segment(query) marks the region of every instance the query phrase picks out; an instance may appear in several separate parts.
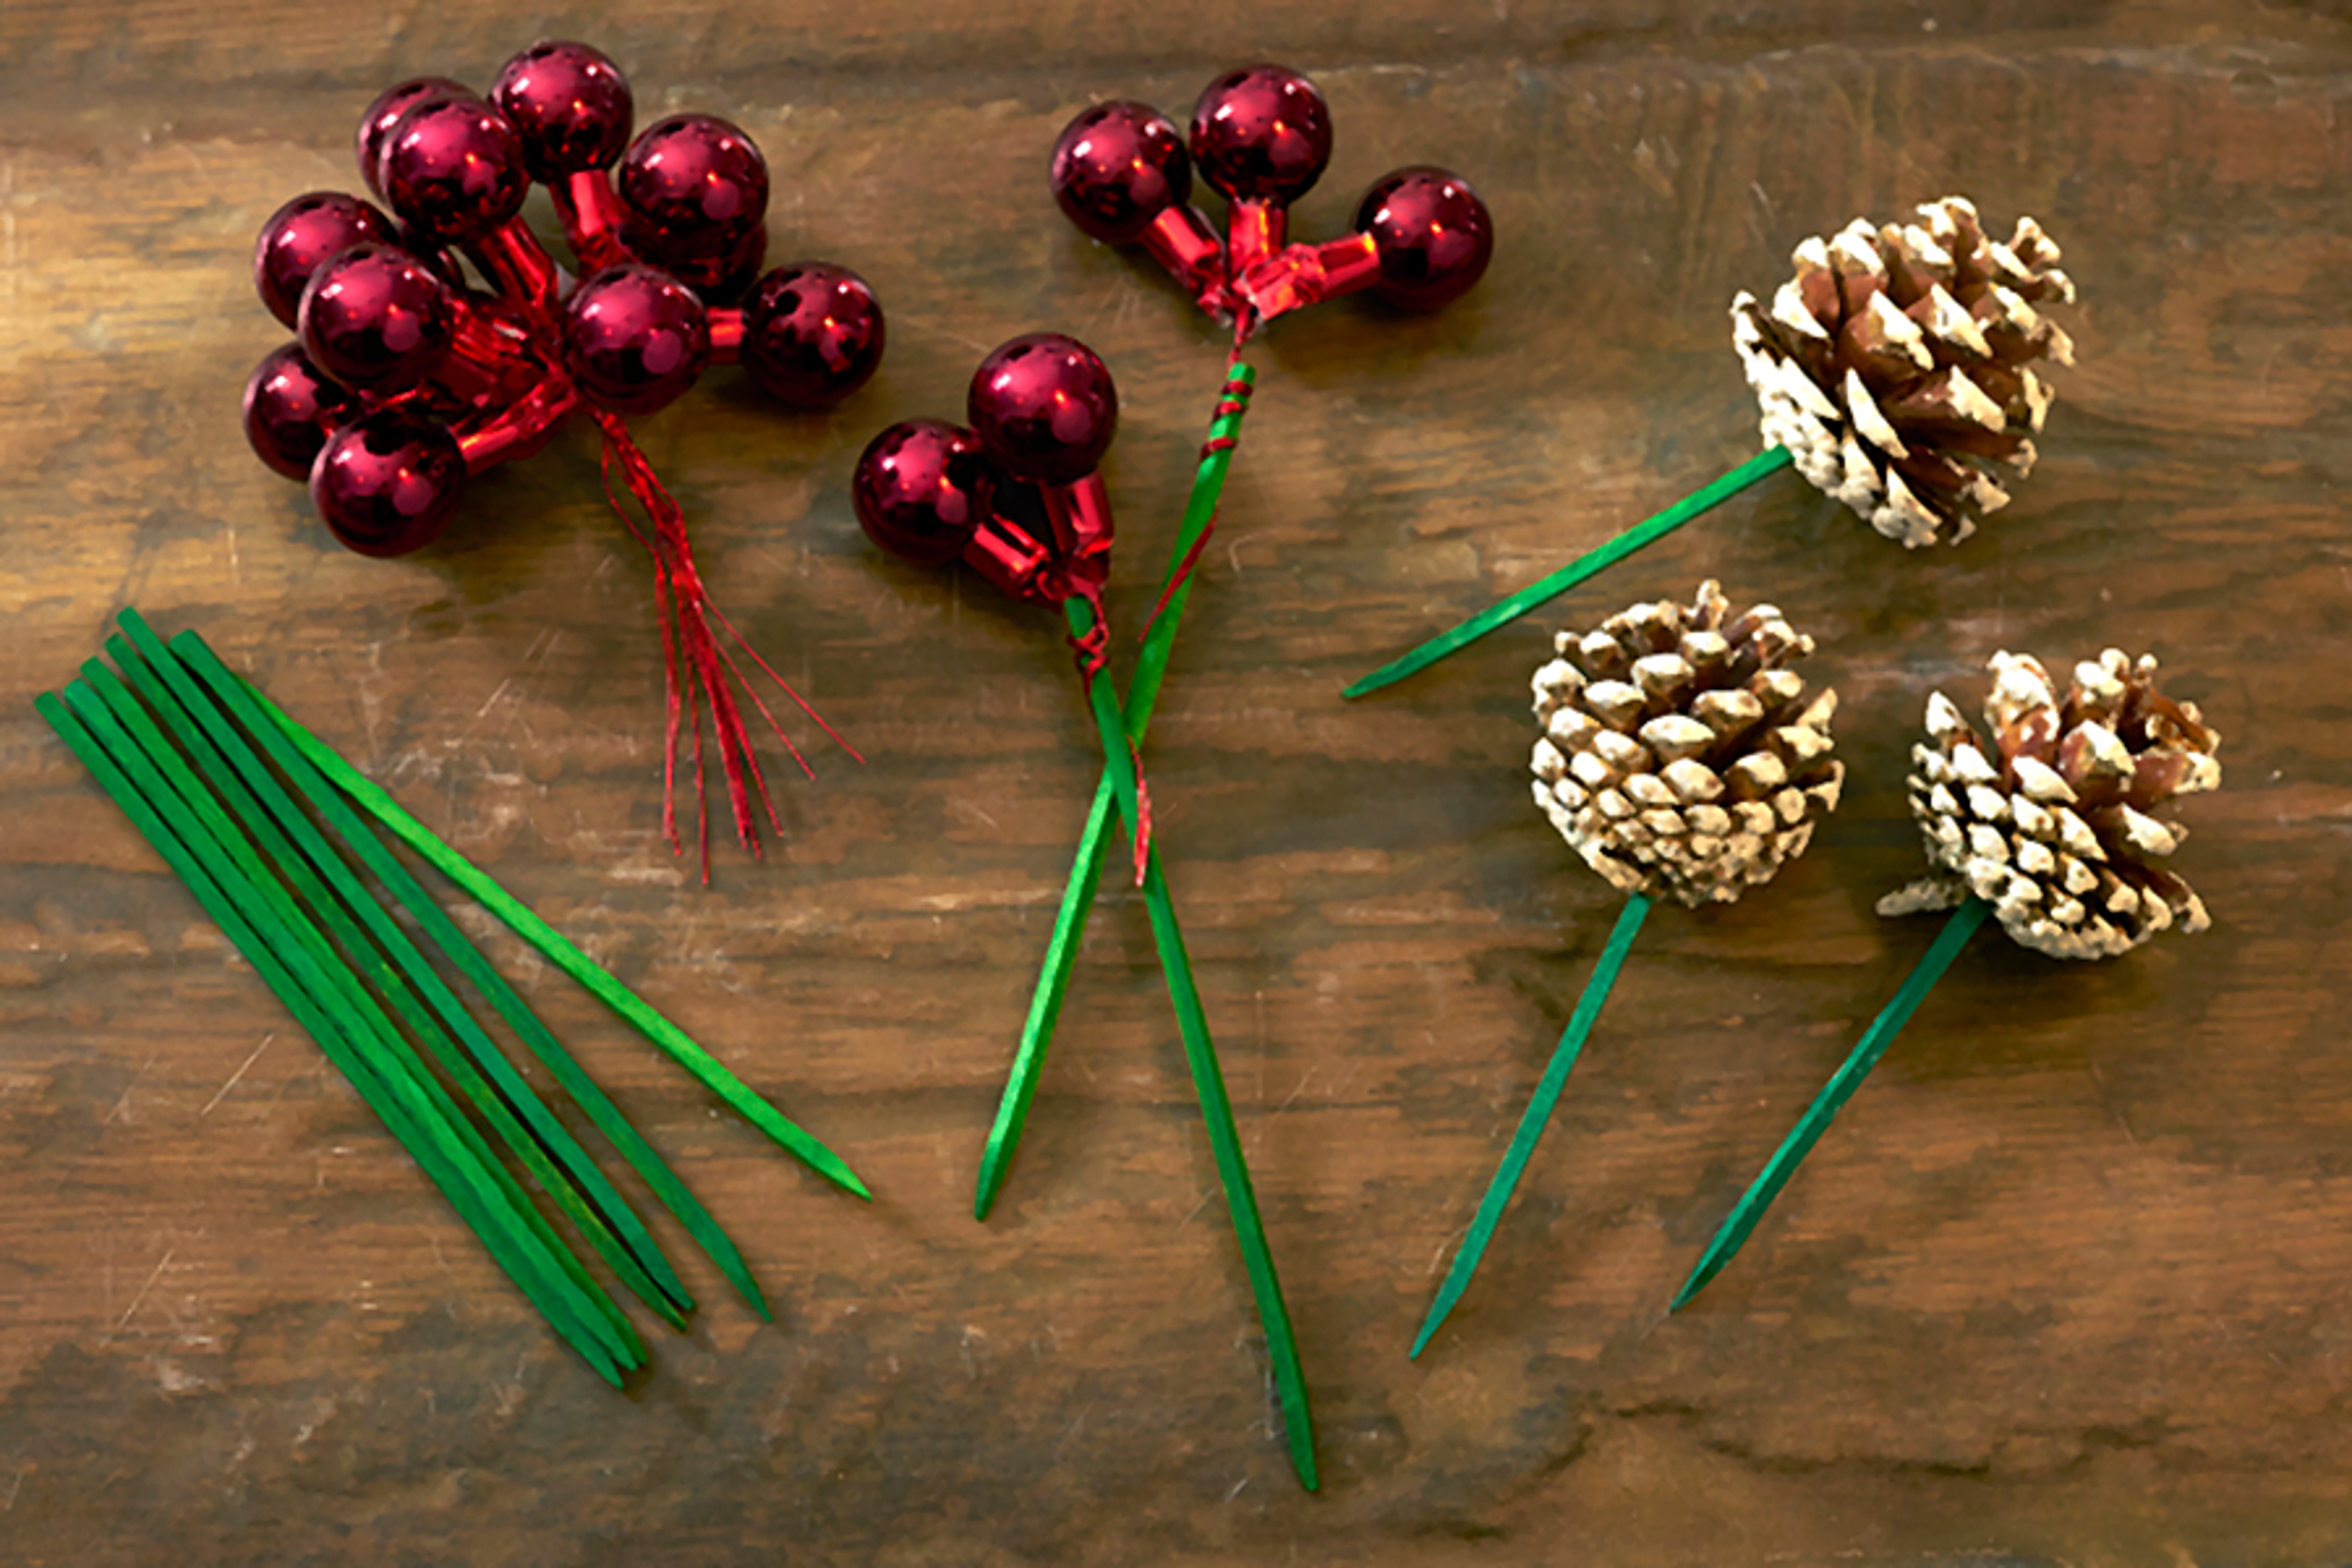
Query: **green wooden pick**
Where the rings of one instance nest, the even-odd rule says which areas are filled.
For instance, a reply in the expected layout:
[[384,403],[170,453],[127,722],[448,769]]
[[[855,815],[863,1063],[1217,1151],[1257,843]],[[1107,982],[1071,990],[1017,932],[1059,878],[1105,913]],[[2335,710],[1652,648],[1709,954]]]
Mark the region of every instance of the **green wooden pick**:
[[[1102,858],[1117,801],[1112,774],[1107,763],[1084,826],[1016,1051],[982,1154],[975,1192],[974,1216],[987,1218],[1006,1178],[1034,1099],[1100,878]],[[1215,515],[1254,388],[1255,370],[1237,360],[1230,365],[1202,450],[1162,586],[1162,604],[1145,636],[1124,706],[1126,737],[1131,746],[1140,747],[1172,654],[1172,646],[1192,591],[1192,580],[1188,569]]]
[[1732,1260],[1797,1168],[1883,1055],[1922,1001],[1991,911],[1987,903],[1970,896],[1954,912],[1928,951],[1819,1094],[1732,1210],[1670,1305],[1670,1310],[1681,1309]]
[[1654,542],[1744,489],[1793,462],[1786,449],[1773,446],[1728,473],[1543,578],[1344,688],[1342,697],[1352,700],[1396,683],[1482,637]]

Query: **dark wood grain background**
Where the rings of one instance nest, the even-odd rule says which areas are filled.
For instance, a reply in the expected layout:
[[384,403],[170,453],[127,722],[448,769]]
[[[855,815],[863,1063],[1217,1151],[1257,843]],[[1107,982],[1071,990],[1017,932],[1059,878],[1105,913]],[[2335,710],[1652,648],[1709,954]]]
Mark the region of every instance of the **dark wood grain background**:
[[[1744,6],[1370,0],[1355,6],[11,1],[0,11],[0,1560],[43,1563],[2340,1563],[2352,1557],[2352,16],[2341,3],[1771,0]],[[685,505],[722,603],[871,756],[784,789],[790,837],[764,864],[725,851],[708,891],[658,838],[659,669],[645,563],[605,510],[582,430],[472,493],[443,546],[398,563],[337,548],[244,448],[236,399],[247,369],[280,337],[246,272],[257,225],[287,195],[352,184],[350,133],[383,84],[436,71],[484,85],[509,52],[546,35],[597,43],[632,74],[642,114],[705,109],[740,120],[766,149],[775,258],[814,255],[861,271],[889,312],[880,376],[844,408],[793,416],[719,374],[640,437]],[[1754,450],[1753,411],[1727,340],[1736,289],[1769,289],[1802,236],[1951,192],[2044,220],[2082,287],[2079,347],[2032,482],[1979,538],[1909,556],[1783,474],[1559,607],[1587,622],[1719,575],[1737,598],[1771,598],[1819,638],[1854,786],[1811,854],[1761,897],[1652,921],[1493,1252],[1458,1316],[1418,1364],[1403,1354],[1617,905],[1528,805],[1526,681],[1549,629],[1532,620],[1377,700],[1343,705],[1338,688],[1428,633],[1728,468]],[[1339,151],[1298,227],[1335,233],[1372,177],[1430,160],[1467,174],[1501,235],[1484,286],[1428,320],[1321,307],[1272,331],[1264,376],[1150,765],[1175,888],[1288,1287],[1320,1417],[1326,1494],[1289,1479],[1268,1408],[1265,1363],[1139,908],[1110,890],[1098,907],[1027,1142],[998,1218],[969,1215],[980,1147],[1095,773],[1068,660],[1045,617],[877,558],[846,500],[850,465],[881,426],[959,409],[986,348],[1013,332],[1067,330],[1112,366],[1125,407],[1108,468],[1130,628],[1163,558],[1221,364],[1216,334],[1136,259],[1078,237],[1051,207],[1043,164],[1056,129],[1090,99],[1140,96],[1179,113],[1223,66],[1278,58],[1326,89]],[[198,629],[429,822],[847,1155],[881,1198],[869,1209],[823,1190],[499,931],[492,950],[740,1240],[782,1306],[762,1328],[698,1268],[706,1310],[625,1396],[567,1354],[31,709],[134,602],[166,629]],[[1930,939],[1871,901],[1917,867],[1902,762],[1927,692],[1961,695],[1993,650],[2152,649],[2224,733],[2225,790],[2189,804],[2182,864],[2218,921],[2125,960],[2071,968],[1995,940],[1968,952],[1739,1259],[1689,1312],[1664,1303],[1739,1187]]]

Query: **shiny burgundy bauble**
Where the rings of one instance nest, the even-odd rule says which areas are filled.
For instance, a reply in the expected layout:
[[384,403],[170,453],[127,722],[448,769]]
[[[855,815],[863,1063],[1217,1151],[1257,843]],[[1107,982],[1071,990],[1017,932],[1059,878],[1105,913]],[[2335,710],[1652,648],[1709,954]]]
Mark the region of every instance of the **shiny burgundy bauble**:
[[257,290],[269,312],[289,328],[295,325],[302,291],[318,266],[340,252],[361,243],[398,244],[398,232],[392,219],[370,203],[342,193],[313,192],[289,200],[264,224],[256,244],[254,271]]
[[319,373],[296,343],[288,343],[274,351],[260,363],[248,381],[243,402],[243,426],[254,451],[270,468],[290,479],[305,479],[332,428],[349,422],[360,413],[356,397]]
[[383,193],[378,178],[383,142],[403,114],[429,99],[464,100],[477,96],[462,84],[446,77],[424,77],[405,80],[383,90],[369,106],[361,120],[355,136],[354,153],[360,172],[369,189],[381,198]]
[[1012,475],[1047,486],[1069,485],[1095,469],[1117,432],[1118,399],[1111,377],[1103,361],[1083,343],[1062,334],[1038,333],[1013,339],[990,353],[974,374],[968,395],[969,421],[992,456]]
[[[685,277],[716,261],[723,267],[737,263],[748,236],[762,227],[769,196],[769,174],[757,146],[736,126],[712,116],[682,113],[656,122],[635,139],[620,163],[616,181],[618,194],[632,214],[626,237],[631,249],[643,259]],[[726,275],[723,270],[710,279],[714,284]]]
[[520,212],[530,183],[519,138],[502,114],[484,100],[429,99],[401,115],[383,142],[378,172],[381,191],[400,217],[442,244],[467,244],[507,223]]
[[884,313],[869,287],[854,271],[823,263],[803,263],[770,271],[744,305],[740,362],[758,384],[779,400],[794,407],[814,408],[831,405],[858,389],[873,375],[886,345]]
[[299,308],[298,325],[302,349],[316,368],[347,387],[366,391],[400,391],[415,385],[434,369],[453,342],[456,311],[450,296],[428,268],[408,253],[378,245],[361,245],[340,253],[315,270]]
[[1379,278],[1373,288],[1378,297],[1407,310],[1433,310],[1463,295],[1481,279],[1491,260],[1494,240],[1492,220],[1483,201],[1466,181],[1446,171],[1427,165],[1397,170],[1374,183],[1359,205],[1353,226],[1372,237],[1378,254]]
[[731,252],[706,257],[683,257],[664,268],[696,290],[708,305],[730,305],[741,300],[760,279],[766,256],[767,233],[763,224],[746,231]]
[[625,78],[609,58],[590,46],[574,42],[547,41],[534,45],[506,62],[491,89],[490,98],[520,138],[530,178],[553,186],[573,173],[611,168],[625,149],[633,126],[634,100]]
[[417,550],[439,536],[453,511],[467,472],[456,439],[441,426],[400,410],[379,410],[334,433],[310,470],[309,489],[317,511],[337,539],[354,552],[373,556],[394,556]]
[[1190,152],[1202,178],[1229,200],[1286,204],[1297,200],[1316,184],[1331,156],[1332,136],[1328,110],[1318,90],[1306,76],[1278,66],[1258,65],[1228,72],[1212,83],[1198,100],[1190,128]]
[[1082,232],[1105,244],[1121,246],[1136,243],[1160,211],[1189,199],[1192,168],[1181,136],[1168,119],[1146,104],[1115,100],[1084,110],[1066,126],[1054,149],[1050,168],[1051,187],[1060,207]]
[[893,555],[922,565],[939,565],[956,560],[991,512],[998,485],[995,474],[974,432],[937,420],[919,419],[893,426],[877,435],[862,454],[853,478],[853,505],[863,529],[877,546]]
[[710,335],[706,310],[693,292],[672,277],[646,266],[623,266],[604,271],[576,289],[564,308],[564,363],[583,395],[604,408],[625,414],[650,414],[669,403],[690,387],[710,360]]

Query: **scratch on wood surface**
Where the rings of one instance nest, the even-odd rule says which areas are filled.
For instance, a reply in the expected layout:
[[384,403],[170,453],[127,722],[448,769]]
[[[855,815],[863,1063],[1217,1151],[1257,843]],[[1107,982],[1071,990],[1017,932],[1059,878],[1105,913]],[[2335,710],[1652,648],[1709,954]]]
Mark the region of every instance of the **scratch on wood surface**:
[[132,1091],[161,1056],[152,1054],[139,1069],[100,1121],[101,1126],[111,1124],[127,1111]]
[[114,1326],[100,1339],[100,1345],[107,1344],[128,1325],[175,1256],[176,1247],[165,1250],[165,1252]]
[[199,1112],[200,1119],[205,1116],[233,1089],[275,1038],[275,1031],[267,1032],[262,1040]]

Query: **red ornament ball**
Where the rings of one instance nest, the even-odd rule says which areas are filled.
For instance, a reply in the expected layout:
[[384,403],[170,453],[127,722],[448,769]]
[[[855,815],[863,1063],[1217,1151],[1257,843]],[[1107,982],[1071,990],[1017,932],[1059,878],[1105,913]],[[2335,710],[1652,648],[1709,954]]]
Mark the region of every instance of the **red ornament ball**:
[[589,46],[574,42],[547,41],[533,45],[506,63],[492,88],[490,98],[519,136],[530,178],[552,186],[574,173],[610,168],[625,151],[634,123],[633,96],[624,75],[607,57]]
[[379,172],[382,192],[400,217],[442,244],[465,244],[478,240],[518,216],[530,184],[519,138],[503,115],[484,100],[427,100],[404,113],[383,142]]
[[860,457],[853,479],[853,503],[863,530],[877,545],[894,556],[922,565],[940,565],[957,559],[991,512],[998,480],[974,432],[937,420],[920,419],[892,426],[877,436]]
[[835,403],[866,384],[877,366],[887,341],[884,315],[870,288],[854,271],[823,263],[803,263],[770,271],[745,305],[740,360],[751,375],[771,395],[793,407],[818,408]]
[[318,266],[340,252],[360,243],[398,244],[398,233],[392,219],[371,203],[339,192],[312,192],[286,202],[263,226],[255,247],[254,271],[257,292],[270,313],[289,328],[295,325],[302,291]]
[[667,405],[690,387],[709,361],[710,341],[707,311],[693,292],[668,275],[647,267],[624,266],[604,270],[576,289],[565,306],[564,363],[582,393],[603,407],[625,414],[649,414]]
[[397,392],[412,387],[429,374],[447,350],[454,334],[454,308],[450,296],[427,268],[407,253],[379,245],[362,245],[339,253],[316,270],[302,298],[297,320],[302,350],[315,367],[348,388],[374,392]]
[[1259,65],[1227,72],[1208,86],[1196,105],[1190,130],[1190,151],[1202,178],[1229,200],[1289,204],[1311,190],[1327,166],[1333,144],[1328,108],[1312,82],[1301,74],[1279,66]]
[[1069,485],[1095,469],[1117,432],[1118,399],[1110,374],[1101,359],[1083,343],[1062,334],[1038,333],[1013,339],[990,353],[974,374],[968,395],[968,417],[986,449],[1013,476],[1048,486]]
[[731,252],[721,255],[683,258],[666,269],[695,289],[708,305],[727,305],[740,300],[760,279],[766,254],[767,234],[763,224],[746,232]]
[[348,391],[321,375],[295,343],[288,343],[270,353],[255,370],[245,390],[242,424],[253,450],[272,469],[289,479],[306,479],[331,431],[359,414],[358,402]]
[[1058,205],[1081,231],[1106,245],[1134,244],[1160,212],[1189,198],[1192,174],[1182,138],[1171,121],[1146,104],[1115,100],[1082,111],[1064,129],[1051,156],[1050,181]]
[[647,128],[629,147],[618,168],[617,192],[631,214],[626,241],[639,258],[685,276],[695,262],[735,262],[750,233],[762,228],[769,195],[769,176],[763,158],[749,136],[729,122],[708,115],[684,114],[667,118]]
[[1359,205],[1353,226],[1373,237],[1380,268],[1374,293],[1393,305],[1414,310],[1434,310],[1463,295],[1481,279],[1490,263],[1494,242],[1492,219],[1485,204],[1467,182],[1446,171],[1425,165],[1397,170],[1374,183]]
[[394,408],[372,413],[331,436],[310,471],[309,489],[314,506],[332,534],[348,548],[369,556],[394,557],[419,549],[439,537],[455,508],[467,471],[456,439],[443,426]]
[[379,174],[383,147],[394,126],[408,110],[429,100],[466,100],[477,96],[461,83],[443,77],[425,77],[407,79],[384,90],[367,107],[355,133],[355,158],[364,183],[381,199],[383,195]]

